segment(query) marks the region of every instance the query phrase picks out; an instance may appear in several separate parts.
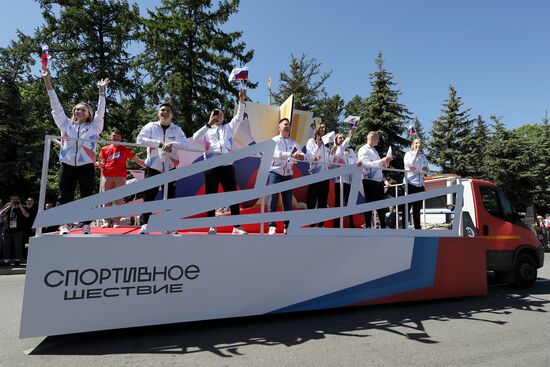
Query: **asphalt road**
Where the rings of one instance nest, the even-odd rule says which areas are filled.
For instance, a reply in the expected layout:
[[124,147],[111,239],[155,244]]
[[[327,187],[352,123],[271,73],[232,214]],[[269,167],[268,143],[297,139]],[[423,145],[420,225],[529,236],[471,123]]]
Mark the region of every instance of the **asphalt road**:
[[23,291],[24,275],[0,275],[0,366],[284,366],[531,366],[550,366],[550,254],[546,254],[546,269],[539,270],[539,279],[532,289],[524,291],[492,284],[488,296],[415,303],[375,306],[334,311],[182,324],[21,340],[17,339]]

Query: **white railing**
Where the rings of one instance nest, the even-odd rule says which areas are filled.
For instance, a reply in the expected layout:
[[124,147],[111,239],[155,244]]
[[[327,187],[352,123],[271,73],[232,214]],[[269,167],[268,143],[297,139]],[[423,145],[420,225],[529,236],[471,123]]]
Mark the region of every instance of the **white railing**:
[[[454,214],[456,218],[460,218],[450,231],[430,231],[422,230],[422,236],[461,236],[463,188],[460,184],[405,196],[397,196],[398,185],[391,185],[395,187],[396,197],[363,204],[356,204],[362,180],[361,169],[352,165],[345,165],[323,172],[298,178],[272,185],[266,185],[267,177],[274,149],[274,142],[270,140],[205,160],[139,181],[50,209],[47,213],[43,211],[45,199],[51,142],[64,138],[48,135],[45,142],[43,167],[39,203],[39,211],[34,225],[37,229],[37,235],[41,234],[40,227],[56,224],[123,216],[130,214],[159,211],[150,217],[148,228],[150,232],[222,226],[226,225],[258,223],[262,234],[265,222],[290,220],[289,234],[302,235],[316,235],[363,236],[387,234],[393,236],[419,236],[418,231],[408,230],[408,203],[446,195],[457,195]],[[196,174],[221,165],[226,165],[247,157],[260,157],[260,165],[254,188],[206,195],[167,199],[167,186],[171,182]],[[352,175],[352,181],[348,203],[344,207],[343,196],[343,185],[340,185],[341,207],[281,212],[264,212],[264,199],[270,195],[345,175]],[[343,217],[389,207],[396,207],[396,229],[370,230],[355,230],[348,228],[315,228],[314,232],[304,226],[336,218],[340,218],[342,224]],[[258,198],[262,199],[260,213],[236,216],[225,216],[213,218],[186,218],[192,215]],[[164,185],[164,200],[104,207],[100,207],[105,203],[153,188]],[[96,143],[144,147],[146,145],[105,140],[73,139],[83,141],[92,141]],[[399,205],[405,205],[405,229],[399,229]],[[406,174],[405,170],[389,168],[384,170]],[[195,152],[204,151],[188,149]],[[426,213],[424,209],[424,223]]]

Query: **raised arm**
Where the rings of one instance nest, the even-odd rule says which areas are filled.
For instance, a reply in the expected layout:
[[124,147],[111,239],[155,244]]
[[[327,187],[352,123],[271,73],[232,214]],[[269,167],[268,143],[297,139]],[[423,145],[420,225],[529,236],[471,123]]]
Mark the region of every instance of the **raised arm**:
[[244,119],[245,102],[246,98],[246,90],[242,88],[239,92],[239,102],[236,116],[229,122],[228,126],[231,131],[231,135],[235,135],[240,125]]
[[98,106],[92,123],[96,126],[99,132],[103,131],[104,124],[105,104],[106,106],[105,95],[105,91],[107,86],[110,82],[110,78],[104,78],[97,83],[99,91],[99,97]]
[[53,86],[50,71],[46,68],[42,68],[41,72],[47,91],[49,97],[52,110],[52,115],[55,122],[59,129],[64,130],[69,123],[70,122],[63,109],[60,103]]

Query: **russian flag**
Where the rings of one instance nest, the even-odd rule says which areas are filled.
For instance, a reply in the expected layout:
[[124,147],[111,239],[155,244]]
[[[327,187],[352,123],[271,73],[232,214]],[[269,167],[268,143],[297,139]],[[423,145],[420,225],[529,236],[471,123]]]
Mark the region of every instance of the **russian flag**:
[[231,73],[229,77],[229,82],[233,81],[244,80],[248,79],[248,67],[244,67],[240,68],[234,68],[231,72]]
[[48,67],[48,62],[50,58],[49,53],[49,49],[47,45],[42,45],[41,54],[41,61],[43,69]]
[[408,127],[407,134],[408,136],[412,136],[412,135],[416,134],[416,131],[413,125],[411,125]]

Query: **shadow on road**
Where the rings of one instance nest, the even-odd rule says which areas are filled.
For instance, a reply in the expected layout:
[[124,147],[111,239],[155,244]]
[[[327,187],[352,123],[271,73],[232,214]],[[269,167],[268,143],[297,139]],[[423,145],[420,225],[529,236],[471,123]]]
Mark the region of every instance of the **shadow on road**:
[[144,354],[181,354],[210,352],[222,357],[230,357],[243,354],[242,347],[254,345],[269,346],[283,345],[292,346],[323,338],[327,335],[366,338],[373,335],[373,331],[385,331],[421,343],[439,343],[432,338],[425,326],[426,321],[445,321],[462,319],[470,321],[503,325],[507,323],[508,315],[517,310],[547,313],[550,301],[537,296],[550,294],[550,280],[540,279],[530,290],[518,290],[496,285],[490,287],[488,296],[425,302],[408,303],[333,310],[327,311],[209,321],[76,334],[61,336],[47,337],[32,351],[31,355],[96,355],[137,353]]

